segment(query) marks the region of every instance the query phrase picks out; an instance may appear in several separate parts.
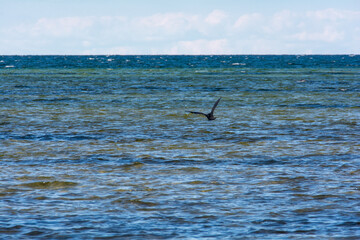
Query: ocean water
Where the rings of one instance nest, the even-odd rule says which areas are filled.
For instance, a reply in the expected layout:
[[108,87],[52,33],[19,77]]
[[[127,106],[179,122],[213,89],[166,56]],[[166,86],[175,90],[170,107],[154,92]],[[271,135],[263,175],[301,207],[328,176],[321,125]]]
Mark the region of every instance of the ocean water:
[[[270,239],[360,239],[360,55],[251,56],[0,56],[0,239]],[[215,112],[216,121],[208,121],[204,116],[187,113],[187,110],[208,112],[218,97],[222,98]]]

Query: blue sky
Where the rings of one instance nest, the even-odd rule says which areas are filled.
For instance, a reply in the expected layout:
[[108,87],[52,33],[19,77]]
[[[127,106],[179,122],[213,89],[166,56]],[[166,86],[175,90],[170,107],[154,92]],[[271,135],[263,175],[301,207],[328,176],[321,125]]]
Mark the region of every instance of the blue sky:
[[299,1],[277,0],[184,0],[178,1],[158,0],[18,0],[0,0],[0,55],[22,54],[360,54],[360,0],[305,0]]

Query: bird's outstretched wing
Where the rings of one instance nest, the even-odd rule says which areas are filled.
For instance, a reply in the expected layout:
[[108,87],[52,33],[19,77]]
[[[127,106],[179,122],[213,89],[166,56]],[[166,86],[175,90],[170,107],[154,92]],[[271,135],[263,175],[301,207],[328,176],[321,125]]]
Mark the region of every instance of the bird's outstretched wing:
[[214,112],[214,111],[218,104],[221,99],[221,96],[215,103],[212,108],[211,113],[212,115]]
[[187,111],[185,111],[193,114],[199,114],[207,116],[206,115],[206,114],[201,112]]

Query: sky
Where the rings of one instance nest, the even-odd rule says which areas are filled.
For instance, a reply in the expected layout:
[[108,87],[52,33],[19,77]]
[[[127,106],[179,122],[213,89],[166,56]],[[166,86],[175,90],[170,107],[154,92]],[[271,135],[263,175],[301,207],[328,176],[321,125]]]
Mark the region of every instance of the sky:
[[299,1],[277,0],[185,0],[177,1],[161,0],[0,0],[0,55],[43,55],[47,54],[68,55],[118,54],[123,55],[154,54],[360,54],[360,0],[303,0]]

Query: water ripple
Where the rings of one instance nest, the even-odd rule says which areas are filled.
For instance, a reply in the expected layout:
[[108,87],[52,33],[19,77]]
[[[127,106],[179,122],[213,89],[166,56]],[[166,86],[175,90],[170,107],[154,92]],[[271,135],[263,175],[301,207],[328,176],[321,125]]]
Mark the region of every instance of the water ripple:
[[[2,202],[0,213],[0,235],[8,239],[78,239],[131,238],[140,239],[185,238],[238,239],[344,238],[359,239],[359,209],[360,193],[359,178],[360,120],[358,56],[80,56],[0,56],[0,132],[0,195]],[[209,111],[213,102],[221,95],[222,99],[215,113],[217,120],[208,122],[203,116],[187,114],[186,110]],[[338,59],[338,65],[328,63]]]

